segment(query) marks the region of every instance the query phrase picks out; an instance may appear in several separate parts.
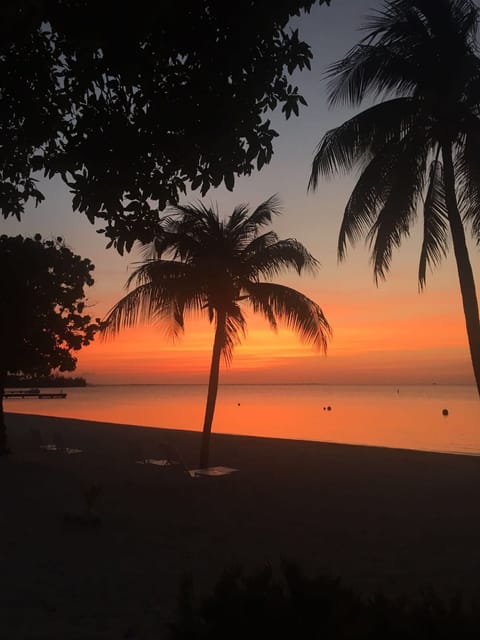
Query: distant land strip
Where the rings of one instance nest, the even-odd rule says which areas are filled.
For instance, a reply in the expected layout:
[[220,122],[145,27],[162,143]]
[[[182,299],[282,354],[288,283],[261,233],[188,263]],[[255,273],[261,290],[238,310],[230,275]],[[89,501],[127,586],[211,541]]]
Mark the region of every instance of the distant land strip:
[[54,375],[34,377],[30,377],[26,378],[21,376],[11,375],[7,375],[5,382],[5,388],[34,388],[79,387],[83,387],[87,386],[87,382],[85,378],[81,377],[67,377],[59,375]]

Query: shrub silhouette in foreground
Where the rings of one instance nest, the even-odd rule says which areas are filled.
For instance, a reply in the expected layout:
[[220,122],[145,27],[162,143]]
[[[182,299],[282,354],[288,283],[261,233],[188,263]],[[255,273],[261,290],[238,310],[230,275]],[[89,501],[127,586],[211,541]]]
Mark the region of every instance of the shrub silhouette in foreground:
[[327,576],[307,577],[294,564],[284,564],[278,575],[269,566],[250,576],[236,568],[225,572],[211,594],[198,604],[194,598],[191,578],[185,578],[180,591],[176,621],[170,626],[170,639],[175,640],[225,639],[238,640],[250,637],[284,639],[302,638],[327,640],[424,639],[477,638],[480,631],[480,616],[474,608],[465,607],[460,597],[445,602],[432,592],[416,599],[390,598],[381,594],[366,598],[342,584],[340,580]]

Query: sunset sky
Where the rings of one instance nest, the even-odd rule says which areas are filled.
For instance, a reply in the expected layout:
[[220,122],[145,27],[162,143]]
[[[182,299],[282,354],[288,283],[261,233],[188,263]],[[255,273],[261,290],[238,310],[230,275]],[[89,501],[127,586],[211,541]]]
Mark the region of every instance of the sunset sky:
[[[339,176],[322,184],[316,193],[306,193],[314,147],[324,133],[354,113],[343,109],[328,110],[323,75],[326,66],[344,55],[360,38],[358,28],[365,14],[382,4],[373,0],[332,0],[332,6],[321,6],[294,23],[315,52],[311,71],[295,75],[294,81],[309,104],[287,122],[280,113],[271,117],[278,134],[273,161],[260,172],[237,180],[232,194],[224,189],[211,190],[203,201],[218,203],[219,210],[228,216],[235,205],[246,201],[254,207],[276,192],[284,204],[284,214],[273,222],[280,237],[294,237],[303,243],[323,265],[316,278],[286,275],[278,280],[302,291],[319,303],[335,332],[326,357],[311,350],[285,329],[273,334],[261,319],[248,314],[249,328],[246,340],[235,352],[231,368],[222,370],[221,382],[275,383],[280,382],[363,383],[474,383],[453,253],[428,279],[426,291],[418,293],[417,274],[421,235],[421,224],[395,255],[388,280],[375,287],[367,250],[362,244],[348,250],[347,260],[338,265],[336,255],[337,236],[344,206],[356,176]],[[79,353],[77,373],[92,383],[207,382],[214,329],[204,319],[187,318],[185,335],[174,344],[163,335],[161,328],[143,327],[129,331],[108,343],[97,342]],[[82,214],[72,213],[70,193],[59,179],[42,185],[47,200],[40,207],[30,207],[20,224],[13,220],[1,221],[1,233],[31,235],[38,232],[45,238],[60,235],[75,252],[91,259],[96,266],[94,286],[88,292],[91,315],[102,317],[123,293],[130,265],[140,258],[134,252],[122,258],[113,249],[105,250],[106,241]],[[478,287],[480,279],[479,249],[470,241],[471,260]],[[185,199],[185,203],[199,199],[198,191]]]

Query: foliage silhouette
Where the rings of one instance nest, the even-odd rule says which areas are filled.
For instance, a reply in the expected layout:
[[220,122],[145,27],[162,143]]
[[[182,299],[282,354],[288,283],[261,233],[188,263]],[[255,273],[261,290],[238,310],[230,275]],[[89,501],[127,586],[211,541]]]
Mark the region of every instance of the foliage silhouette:
[[87,386],[87,382],[85,378],[81,377],[74,377],[55,374],[49,374],[51,375],[37,376],[7,375],[5,379],[5,387],[12,388],[16,388],[45,387],[49,388],[68,387],[83,387]]
[[480,617],[475,607],[467,608],[459,597],[444,601],[431,592],[416,599],[390,598],[380,593],[367,599],[342,584],[340,580],[326,576],[307,577],[294,563],[283,563],[281,572],[275,572],[270,565],[248,576],[239,568],[233,568],[225,572],[214,588],[213,593],[199,602],[194,598],[192,577],[185,578],[181,586],[175,619],[170,626],[170,640],[242,640],[246,637],[273,638],[284,640],[295,638],[306,638],[328,640],[382,640],[425,639],[448,640],[453,637],[463,639],[476,637],[480,630]]
[[383,99],[326,134],[318,145],[312,167],[309,188],[317,189],[319,176],[360,168],[360,175],[346,206],[338,240],[338,257],[344,259],[347,245],[365,236],[370,244],[375,280],[385,278],[390,267],[393,251],[409,233],[416,216],[418,203],[423,199],[423,238],[419,269],[419,288],[425,287],[427,266],[434,269],[448,251],[450,233],[457,266],[471,356],[477,387],[480,394],[480,322],[474,278],[466,243],[464,225],[470,227],[473,237],[480,242],[480,160],[477,152],[480,139],[480,66],[476,36],[480,9],[470,0],[392,0],[364,23],[367,34],[346,56],[329,68],[331,107],[341,103],[357,106],[370,98]]
[[95,266],[89,261],[73,253],[61,240],[43,240],[38,234],[35,238],[13,237],[2,235],[0,239],[0,294],[3,304],[0,322],[0,454],[8,453],[3,407],[3,396],[7,374],[20,374],[24,376],[47,376],[52,370],[71,371],[75,369],[77,359],[71,353],[90,343],[99,327],[84,310],[85,304],[85,287],[93,284],[92,272]]
[[227,3],[223,0],[182,0],[152,3],[148,0],[119,4],[114,0],[90,0],[38,2],[3,0],[0,12],[0,124],[3,135],[0,151],[0,208],[4,217],[21,215],[28,200],[42,201],[35,172],[61,176],[71,189],[74,209],[86,214],[90,221],[105,220],[105,233],[121,252],[130,249],[136,239],[148,240],[162,210],[188,188],[201,190],[202,195],[222,183],[232,191],[236,176],[247,175],[271,160],[275,135],[267,114],[279,107],[287,118],[307,103],[288,79],[294,71],[309,68],[312,55],[309,46],[287,27],[290,18],[330,0],[252,0]]
[[143,321],[161,321],[175,338],[184,328],[185,313],[206,313],[215,327],[215,332],[200,457],[200,467],[208,467],[209,443],[218,387],[220,361],[222,354],[226,363],[231,361],[234,346],[246,332],[246,321],[241,308],[246,302],[256,312],[261,313],[275,330],[279,321],[299,334],[301,339],[325,352],[331,330],[321,308],[311,299],[291,288],[264,280],[294,268],[299,275],[305,271],[316,272],[318,263],[302,244],[293,239],[279,240],[274,231],[260,232],[280,210],[278,201],[275,195],[260,205],[250,215],[247,205],[237,206],[229,218],[223,221],[215,210],[200,206],[179,206],[172,209],[171,215],[163,221],[158,238],[146,249],[144,262],[135,269],[127,284],[136,283],[136,287],[116,304],[106,317],[102,330],[105,336],[115,335],[122,329]]

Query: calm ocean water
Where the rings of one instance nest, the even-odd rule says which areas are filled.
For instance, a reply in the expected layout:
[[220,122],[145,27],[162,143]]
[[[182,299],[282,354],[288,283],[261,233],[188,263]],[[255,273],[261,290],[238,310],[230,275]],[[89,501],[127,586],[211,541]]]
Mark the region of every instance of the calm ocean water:
[[[335,386],[309,385],[220,385],[213,427],[214,432],[221,433],[370,445],[435,451],[480,454],[480,400],[473,386]],[[5,401],[5,411],[57,416],[116,423],[194,430],[201,430],[206,393],[205,385],[107,385],[67,389],[68,397],[64,400],[14,399]],[[448,409],[448,417],[442,414],[443,409]]]

